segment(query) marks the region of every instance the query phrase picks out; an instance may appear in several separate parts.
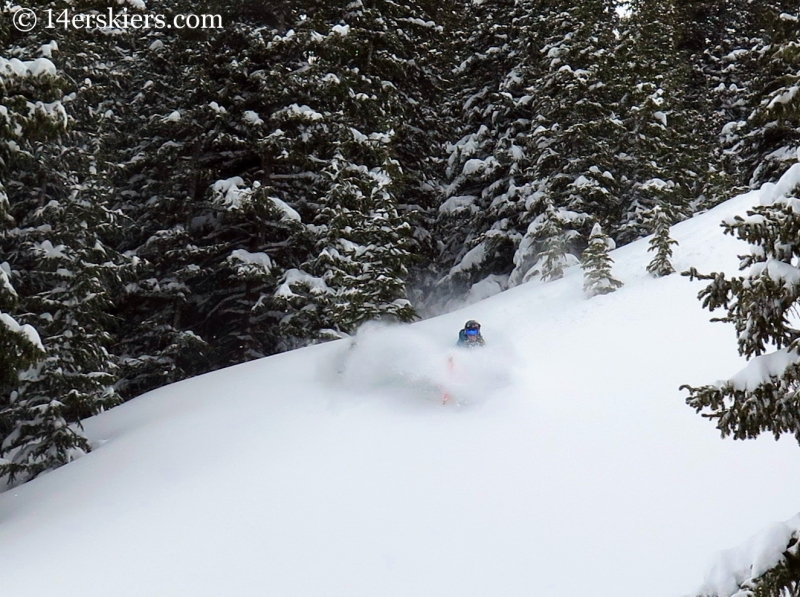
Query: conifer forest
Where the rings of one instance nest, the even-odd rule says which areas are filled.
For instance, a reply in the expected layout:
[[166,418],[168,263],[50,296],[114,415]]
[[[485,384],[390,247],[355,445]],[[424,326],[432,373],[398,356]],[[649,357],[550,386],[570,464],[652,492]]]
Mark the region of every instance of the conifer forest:
[[[27,3],[40,17],[39,26],[25,32],[15,25],[20,6],[5,5],[0,25],[0,476],[18,484],[90,450],[79,421],[163,385],[224,367],[349,335],[366,321],[411,322],[534,280],[555,280],[578,262],[585,271],[587,297],[619,288],[606,251],[653,234],[653,276],[672,274],[670,226],[717,205],[735,194],[778,179],[798,158],[800,132],[800,8],[787,0],[631,0],[473,0],[233,1],[133,0],[113,6],[128,13],[220,15],[220,28],[75,27],[73,23],[41,23],[46,10],[103,14],[108,4],[95,0]],[[789,424],[759,420],[750,431],[725,418],[733,435],[800,429],[797,411]],[[691,406],[714,409],[713,388],[697,388]],[[797,215],[789,209],[767,222],[797,232]],[[722,307],[740,287],[706,291]],[[763,228],[738,224],[731,229],[757,239]],[[795,330],[777,337],[779,347],[799,342]]]

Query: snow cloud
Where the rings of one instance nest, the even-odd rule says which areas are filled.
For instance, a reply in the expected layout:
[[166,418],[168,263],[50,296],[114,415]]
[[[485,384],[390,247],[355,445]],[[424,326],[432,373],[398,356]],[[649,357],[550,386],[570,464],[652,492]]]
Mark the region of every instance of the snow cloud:
[[445,392],[451,396],[453,405],[463,406],[480,404],[511,382],[511,355],[503,353],[503,349],[497,346],[488,346],[478,349],[460,349],[455,347],[450,338],[445,341],[407,325],[391,325],[368,323],[361,328],[355,337],[343,343],[325,375],[330,375],[349,391],[363,397],[389,396],[404,401],[441,405]]

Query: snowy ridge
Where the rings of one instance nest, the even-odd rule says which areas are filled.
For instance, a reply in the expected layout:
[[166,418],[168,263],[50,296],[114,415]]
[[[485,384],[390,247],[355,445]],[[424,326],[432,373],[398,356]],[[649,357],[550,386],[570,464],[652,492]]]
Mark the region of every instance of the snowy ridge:
[[[0,559],[3,593],[14,597],[141,597],[285,596],[404,597],[557,595],[567,597],[676,597],[689,594],[706,579],[707,595],[730,597],[741,581],[770,563],[797,520],[770,529],[749,547],[729,554],[706,576],[703,565],[711,554],[797,512],[800,492],[800,454],[793,440],[722,441],[713,426],[686,407],[680,386],[729,377],[743,368],[731,327],[711,322],[695,297],[702,286],[676,274],[658,279],[646,274],[648,238],[613,251],[614,275],[626,285],[613,294],[585,299],[580,268],[568,268],[562,281],[524,284],[454,313],[404,327],[367,326],[354,338],[266,358],[159,389],[84,422],[95,451],[68,465],[0,495]],[[741,243],[722,234],[720,220],[745,213],[761,196],[751,192],[673,228],[675,269],[736,272]],[[458,329],[471,317],[482,322],[487,351],[461,352],[453,348]],[[52,552],[46,569],[40,565],[43,544]],[[452,392],[455,400],[443,406],[442,390]]]

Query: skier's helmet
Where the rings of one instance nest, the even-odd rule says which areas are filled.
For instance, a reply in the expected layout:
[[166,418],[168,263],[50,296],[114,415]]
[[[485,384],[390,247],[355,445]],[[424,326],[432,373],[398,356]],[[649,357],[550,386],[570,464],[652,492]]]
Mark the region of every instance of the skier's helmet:
[[480,324],[474,320],[470,320],[466,322],[464,328],[467,336],[474,337],[480,335]]

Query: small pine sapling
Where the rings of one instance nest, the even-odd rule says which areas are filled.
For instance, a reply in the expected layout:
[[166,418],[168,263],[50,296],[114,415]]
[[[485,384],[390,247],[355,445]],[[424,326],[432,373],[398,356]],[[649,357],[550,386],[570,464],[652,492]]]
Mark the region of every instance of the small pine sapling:
[[544,212],[542,224],[537,236],[543,239],[536,263],[524,277],[525,281],[534,275],[538,275],[541,280],[545,282],[557,280],[563,277],[565,269],[578,263],[577,258],[568,251],[568,243],[578,233],[573,230],[565,230],[560,215],[553,205],[549,204]]
[[647,272],[652,274],[657,277],[661,277],[674,273],[674,268],[671,263],[672,251],[672,245],[676,245],[679,243],[670,237],[670,223],[668,215],[661,209],[657,207],[655,210],[655,230],[647,252],[655,251],[656,255],[647,267]]
[[614,248],[614,243],[608,236],[603,233],[599,224],[595,224],[591,233],[588,246],[582,256],[581,267],[584,271],[584,290],[589,298],[599,294],[607,294],[613,292],[624,284],[612,276],[611,269],[613,262],[607,251]]

